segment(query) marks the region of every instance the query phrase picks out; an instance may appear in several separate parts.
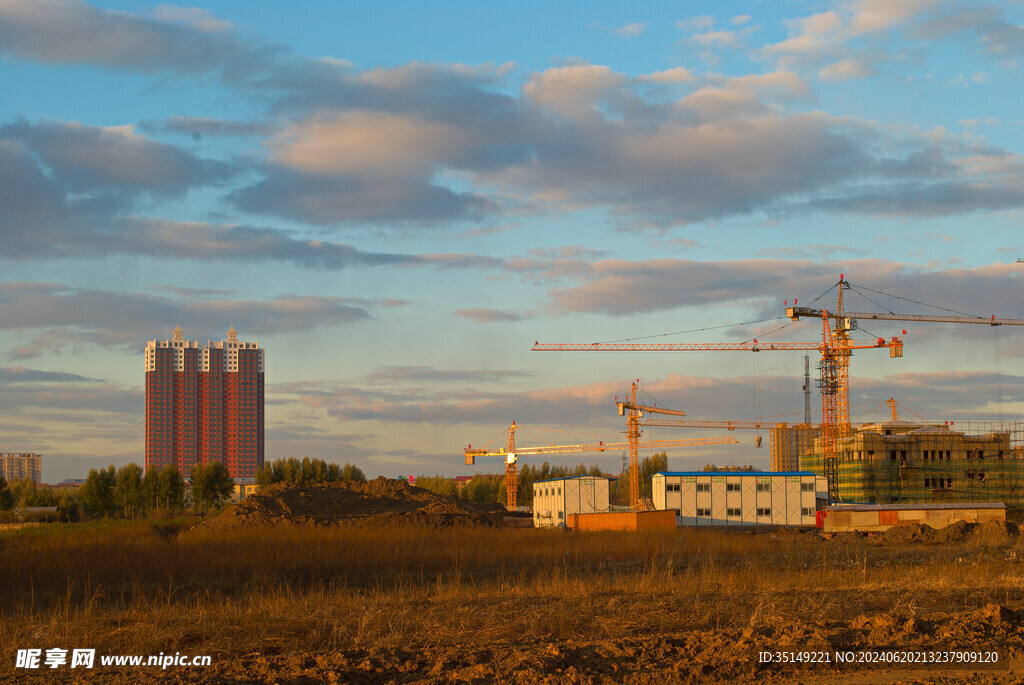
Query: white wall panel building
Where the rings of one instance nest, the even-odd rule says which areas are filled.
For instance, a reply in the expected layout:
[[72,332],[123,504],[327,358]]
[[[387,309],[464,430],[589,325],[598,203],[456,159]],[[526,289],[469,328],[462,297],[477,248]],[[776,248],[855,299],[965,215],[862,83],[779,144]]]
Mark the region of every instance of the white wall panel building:
[[819,499],[823,507],[827,500],[827,479],[810,472],[664,472],[655,474],[652,479],[653,501],[656,509],[677,509],[679,525],[692,526],[731,525],[762,525],[815,526]]
[[603,476],[587,475],[578,475],[569,477],[535,482],[533,486],[533,507],[534,523],[536,527],[566,526],[566,517],[571,514],[609,512],[609,483],[611,479]]

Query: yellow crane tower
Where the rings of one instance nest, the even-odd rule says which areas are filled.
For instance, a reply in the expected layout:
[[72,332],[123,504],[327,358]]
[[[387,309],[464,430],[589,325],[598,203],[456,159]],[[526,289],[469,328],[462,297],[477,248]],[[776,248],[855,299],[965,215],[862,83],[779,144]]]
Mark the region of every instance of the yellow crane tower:
[[[828,479],[830,499],[838,499],[838,477],[839,471],[838,440],[850,433],[849,404],[849,362],[854,346],[849,344],[849,333],[858,327],[858,319],[976,324],[995,326],[1005,325],[1024,326],[1024,320],[964,315],[899,314],[892,312],[849,312],[844,307],[844,291],[852,289],[841,273],[838,284],[837,305],[832,312],[822,309],[793,306],[786,309],[786,316],[794,321],[802,318],[822,318],[821,394],[822,398],[822,439],[825,474]],[[890,347],[891,356],[902,356],[902,341],[897,353],[895,347]]]
[[[517,461],[518,455],[560,454],[618,449],[646,447],[664,447],[727,444],[736,444],[737,440],[732,437],[647,441],[640,445],[639,441],[605,443],[601,441],[594,444],[560,445],[548,445],[524,447],[515,445],[515,433],[520,427],[514,421],[507,431],[506,447],[495,450],[484,448],[473,448],[471,444],[463,450],[466,465],[474,465],[476,457],[487,457],[496,456],[505,458],[506,469],[507,506],[510,510],[516,506],[518,485]],[[640,506],[638,488],[635,496],[631,488],[630,507],[636,509]]]
[[[847,385],[849,358],[855,349],[889,348],[891,358],[903,357],[903,339],[895,335],[889,339],[878,337],[873,340],[853,341],[846,335],[840,338],[826,334],[821,343],[803,343],[783,342],[759,343],[757,339],[741,343],[592,343],[588,344],[570,343],[535,343],[532,351],[748,351],[753,352],[799,350],[818,350],[821,354],[823,411],[822,416],[822,435],[835,435],[837,431],[837,392],[842,391],[843,402],[847,424],[849,414]],[[838,496],[838,466],[836,465],[829,480],[830,496]],[[831,331],[827,324],[827,313],[824,313],[825,331]],[[833,437],[833,455],[835,442]]]

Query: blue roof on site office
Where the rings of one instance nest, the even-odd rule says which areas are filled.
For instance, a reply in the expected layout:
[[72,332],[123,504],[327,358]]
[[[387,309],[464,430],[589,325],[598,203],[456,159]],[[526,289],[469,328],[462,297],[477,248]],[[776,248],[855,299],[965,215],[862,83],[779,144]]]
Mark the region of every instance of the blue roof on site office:
[[724,475],[733,476],[814,476],[819,475],[812,472],[779,472],[767,471],[763,472],[753,471],[693,471],[689,472],[659,472],[653,475],[674,476],[720,476]]
[[577,474],[579,475],[567,476],[565,477],[548,479],[540,481],[534,481],[534,484],[544,483],[564,480],[584,478],[603,478],[609,480],[618,480],[618,478],[608,476],[587,474]]

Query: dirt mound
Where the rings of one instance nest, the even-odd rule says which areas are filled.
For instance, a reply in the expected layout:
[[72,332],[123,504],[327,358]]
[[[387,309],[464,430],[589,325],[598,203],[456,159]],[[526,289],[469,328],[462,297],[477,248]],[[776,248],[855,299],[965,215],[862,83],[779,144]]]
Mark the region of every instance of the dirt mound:
[[970,523],[963,521],[957,521],[947,526],[936,529],[924,524],[915,524],[896,526],[883,532],[874,534],[871,539],[877,544],[892,545],[920,543],[929,544],[974,543],[987,546],[1008,544],[1019,535],[1019,527],[1017,523],[992,521],[981,524]]
[[991,521],[981,524],[977,524],[972,532],[974,541],[984,545],[999,545],[1008,544],[1019,535],[1020,526],[1013,522]]
[[403,481],[381,477],[372,481],[323,483],[306,485],[283,483],[265,487],[210,521],[203,523],[203,527],[219,529],[274,525],[378,525],[417,524],[435,526],[500,524],[500,513],[491,505],[480,506],[447,496],[438,495],[424,489],[410,486]]

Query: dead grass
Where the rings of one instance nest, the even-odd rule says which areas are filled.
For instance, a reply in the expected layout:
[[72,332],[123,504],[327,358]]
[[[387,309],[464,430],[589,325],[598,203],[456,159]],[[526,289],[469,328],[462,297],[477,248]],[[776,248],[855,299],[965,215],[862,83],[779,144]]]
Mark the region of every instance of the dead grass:
[[517,645],[579,639],[612,640],[651,634],[679,634],[688,631],[776,627],[850,620],[860,615],[894,611],[909,615],[970,609],[993,603],[1024,608],[1024,576],[1020,572],[1022,546],[1015,541],[1005,546],[962,545],[881,547],[862,540],[822,542],[816,535],[684,530],[666,532],[569,534],[559,531],[474,528],[347,528],[287,527],[230,531],[186,530],[171,536],[146,521],[86,528],[56,527],[44,532],[0,533],[0,644],[19,646],[86,645],[110,654],[173,652],[231,655],[437,647],[446,644]]

